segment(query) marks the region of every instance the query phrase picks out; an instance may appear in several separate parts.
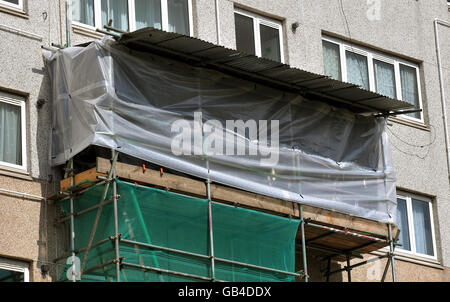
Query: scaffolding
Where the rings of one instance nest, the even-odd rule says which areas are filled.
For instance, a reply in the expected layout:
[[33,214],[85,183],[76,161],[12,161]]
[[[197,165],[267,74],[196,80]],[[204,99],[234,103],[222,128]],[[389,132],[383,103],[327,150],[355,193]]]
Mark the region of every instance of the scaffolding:
[[[394,238],[391,225],[387,223],[388,231],[388,236],[352,231],[346,228],[339,228],[317,223],[310,218],[304,218],[303,204],[299,204],[300,231],[302,255],[302,270],[295,272],[270,268],[217,257],[214,253],[213,218],[210,207],[214,204],[223,204],[213,201],[211,193],[211,179],[204,179],[208,204],[208,226],[210,250],[211,254],[207,255],[126,239],[119,233],[118,204],[120,197],[117,193],[117,176],[116,169],[119,152],[112,150],[111,164],[106,177],[97,175],[95,181],[89,180],[75,183],[75,178],[72,159],[68,162],[65,176],[70,179],[70,187],[63,191],[53,198],[56,202],[65,200],[70,202],[70,212],[64,217],[57,219],[56,223],[62,223],[70,221],[70,250],[65,254],[53,260],[54,263],[69,257],[71,266],[71,278],[67,277],[59,281],[76,281],[81,279],[83,275],[87,274],[113,264],[115,267],[116,281],[120,282],[120,272],[125,267],[146,271],[182,277],[200,281],[221,282],[226,280],[217,279],[215,269],[217,264],[228,264],[250,269],[254,269],[293,277],[308,282],[310,278],[308,271],[307,249],[318,250],[328,254],[322,259],[327,261],[327,268],[324,276],[328,283],[331,275],[346,272],[348,281],[352,282],[351,273],[354,268],[386,258],[387,260],[381,281],[385,281],[389,266],[392,270],[392,281],[396,282],[395,269],[395,257],[394,250],[398,240],[399,230]],[[161,251],[205,260],[210,262],[210,277],[208,277],[160,268],[157,264],[152,266],[127,262],[120,253],[119,245],[139,247],[153,251]],[[75,237],[74,218],[95,210],[97,210],[87,246],[79,248],[75,248]],[[74,199],[89,189],[93,185],[104,185],[103,194],[98,204],[78,212],[74,212]],[[95,235],[103,208],[113,202],[114,226],[114,235],[94,242]],[[92,249],[106,243],[111,242],[114,247],[114,258],[93,267],[86,267],[89,253]],[[350,238],[356,238],[367,242],[351,249],[338,249],[314,245],[319,241],[334,236],[344,236]],[[390,247],[386,254],[350,265],[351,258],[363,258],[357,251],[377,244]],[[346,264],[343,268],[331,271],[331,260],[337,257],[344,257]],[[322,233],[315,236],[306,237],[306,228]],[[84,253],[82,261],[77,266],[76,255]],[[107,200],[107,194],[110,186],[112,186],[112,197]],[[163,281],[162,276],[159,281]]]

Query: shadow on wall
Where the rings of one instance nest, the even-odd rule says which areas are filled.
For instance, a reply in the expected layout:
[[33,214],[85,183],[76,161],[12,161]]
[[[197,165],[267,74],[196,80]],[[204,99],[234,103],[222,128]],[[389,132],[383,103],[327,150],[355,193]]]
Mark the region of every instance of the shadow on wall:
[[[328,261],[322,257],[317,255],[311,254],[311,252],[307,250],[307,260],[309,280],[311,282],[327,282],[325,274],[327,269],[327,265]],[[300,245],[295,248],[297,249],[295,257],[296,257],[296,272],[303,270],[303,258]],[[330,276],[329,282],[343,282],[342,274],[334,274]],[[331,271],[337,270],[342,268],[343,266],[338,263],[334,261],[331,261],[330,268]],[[302,282],[305,280],[297,278],[296,281],[298,282]]]
[[[51,149],[50,140],[51,121],[52,113],[50,80],[45,70],[42,80],[37,101],[34,103],[30,102],[31,106],[36,106],[37,116],[37,126],[36,139],[33,143],[36,147],[39,166],[39,181],[41,184],[41,192],[44,197],[48,197],[57,192],[58,188],[57,181],[60,177],[57,170],[50,167],[49,160],[49,154]],[[47,202],[41,202],[38,249],[39,248],[37,264],[38,269],[36,273],[42,276],[34,276],[33,280],[51,281],[55,281],[59,279],[59,275],[63,272],[64,266],[52,263],[52,260],[61,254],[61,252],[66,250],[64,237],[65,235],[63,226],[54,223],[56,218],[60,216],[60,210],[58,206]]]

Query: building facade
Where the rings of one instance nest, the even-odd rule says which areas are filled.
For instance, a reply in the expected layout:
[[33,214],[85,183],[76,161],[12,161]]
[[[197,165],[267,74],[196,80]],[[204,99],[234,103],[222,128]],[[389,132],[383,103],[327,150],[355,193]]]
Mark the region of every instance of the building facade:
[[[449,4],[442,0],[419,1],[353,0],[315,1],[217,0],[181,0],[125,1],[79,0],[69,4],[67,23],[65,0],[0,0],[0,162],[0,260],[0,271],[13,273],[4,277],[35,281],[52,281],[58,273],[50,259],[58,256],[58,243],[67,239],[62,231],[51,223],[58,214],[57,209],[42,200],[57,189],[56,181],[62,177],[49,166],[51,115],[49,81],[44,70],[42,46],[81,44],[103,36],[94,28],[101,28],[111,20],[114,27],[128,32],[149,26],[192,36],[209,42],[288,64],[292,66],[354,84],[411,103],[418,111],[388,118],[388,133],[397,179],[398,210],[397,223],[401,230],[395,264],[398,281],[450,281],[450,205],[450,176],[443,106],[444,99],[447,117],[450,113],[448,98],[450,90],[450,29],[446,22],[450,22]],[[384,261],[378,261],[353,269],[353,281],[379,281],[384,268]],[[310,255],[308,260],[311,281],[325,281],[322,271],[326,263]],[[347,273],[332,275],[331,281],[347,281]]]

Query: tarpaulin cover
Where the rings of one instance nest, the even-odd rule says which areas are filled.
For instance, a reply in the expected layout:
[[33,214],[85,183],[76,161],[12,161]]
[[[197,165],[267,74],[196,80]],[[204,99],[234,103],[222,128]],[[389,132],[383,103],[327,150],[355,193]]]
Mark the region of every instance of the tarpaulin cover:
[[[73,47],[46,54],[52,88],[53,108],[52,165],[60,165],[90,145],[107,147],[159,165],[233,187],[285,200],[297,202],[383,222],[393,222],[396,215],[395,177],[385,129],[385,119],[361,116],[341,108],[336,108],[317,100],[310,100],[298,95],[244,80],[216,71],[148,53],[131,50],[108,37],[84,47]],[[189,145],[179,137],[189,134]],[[181,146],[183,155],[174,151],[174,146]],[[253,125],[257,126],[257,134],[249,128]],[[227,121],[237,122],[228,128]],[[222,143],[217,143],[216,138],[222,138]]]
[[[121,196],[118,202],[118,227],[122,239],[174,249],[207,256],[210,256],[210,241],[208,223],[208,200],[191,197],[147,187],[139,186],[117,180],[117,194]],[[291,219],[231,206],[212,203],[214,256],[220,258],[294,273],[295,265],[295,239],[300,220]],[[124,257],[123,262],[204,277],[211,278],[211,260],[121,243],[118,256]],[[294,276],[235,265],[215,261],[215,278],[224,281],[294,281]],[[192,278],[143,270],[124,265],[121,270],[121,281],[181,281],[197,281]],[[75,249],[87,247],[97,210],[93,210],[80,215],[76,215],[74,220],[75,238]],[[108,241],[103,244],[92,248],[88,255],[85,271],[115,259],[114,241]],[[93,242],[97,242],[114,235],[114,220],[113,203],[108,203],[103,208]],[[78,212],[99,204],[106,185],[97,185],[89,189],[74,201],[74,211]],[[110,264],[81,276],[83,281],[116,281],[115,264]],[[63,210],[70,213],[70,201],[63,201]],[[84,251],[76,255],[82,263]],[[107,200],[111,199],[112,189],[110,185]],[[67,272],[63,272],[61,278],[67,277]]]

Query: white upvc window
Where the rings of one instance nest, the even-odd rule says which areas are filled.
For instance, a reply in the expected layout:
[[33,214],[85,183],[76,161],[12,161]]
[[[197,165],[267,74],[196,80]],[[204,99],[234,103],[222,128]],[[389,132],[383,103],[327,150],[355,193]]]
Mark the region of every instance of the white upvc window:
[[[360,86],[365,89],[381,94],[394,99],[399,99],[414,105],[414,109],[423,109],[422,102],[420,77],[418,65],[410,62],[389,56],[378,52],[355,46],[333,38],[322,37],[324,69],[324,73],[334,79],[355,84]],[[416,112],[400,115],[404,118],[423,123],[423,112]]]
[[108,24],[109,20],[113,20],[111,26],[126,31],[133,31],[147,27],[152,27],[170,32],[174,32],[186,35],[193,36],[192,5],[192,0],[72,0],[72,23],[84,27],[94,30],[97,28],[103,29],[103,26]]
[[20,9],[18,10],[23,10],[23,0],[0,0],[0,4],[3,5],[13,8]]
[[1,92],[0,93],[0,167],[13,168],[23,170],[27,170],[26,143],[26,131],[25,100],[21,97]]
[[433,206],[431,200],[425,197],[409,193],[404,193],[398,192],[397,201],[397,218],[396,223],[400,230],[399,243],[402,244],[395,249],[402,254],[415,256],[437,261],[434,225],[433,214]]
[[283,63],[285,62],[284,57],[283,37],[282,22],[268,18],[236,8],[234,12],[235,22],[236,44],[237,50],[260,57],[262,57]]
[[0,257],[0,282],[29,282],[29,264],[25,262],[14,260],[3,258]]

